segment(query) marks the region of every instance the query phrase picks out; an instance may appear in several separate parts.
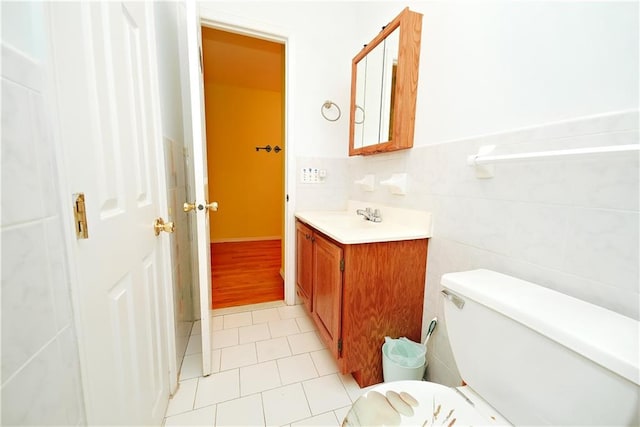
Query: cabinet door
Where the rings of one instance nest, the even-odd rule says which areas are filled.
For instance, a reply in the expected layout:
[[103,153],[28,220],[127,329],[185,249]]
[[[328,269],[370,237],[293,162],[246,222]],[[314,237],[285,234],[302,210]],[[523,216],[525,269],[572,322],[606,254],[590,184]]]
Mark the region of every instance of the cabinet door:
[[296,283],[298,287],[298,294],[311,314],[313,307],[312,308],[313,273],[312,265],[313,259],[313,244],[312,239],[313,233],[311,229],[304,224],[298,221],[296,224]]
[[340,352],[338,348],[338,342],[341,337],[342,278],[341,263],[343,256],[342,248],[334,244],[316,233],[313,251],[313,276],[314,280],[313,299],[313,317],[320,333],[331,351],[336,358],[340,358]]

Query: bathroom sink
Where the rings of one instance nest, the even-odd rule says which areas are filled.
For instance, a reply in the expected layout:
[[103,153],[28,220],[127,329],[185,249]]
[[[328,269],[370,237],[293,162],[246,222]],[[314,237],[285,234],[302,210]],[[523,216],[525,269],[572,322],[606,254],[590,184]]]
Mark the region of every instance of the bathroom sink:
[[[342,211],[308,211],[298,212],[294,215],[300,220],[341,243],[352,244],[408,240],[427,238],[431,236],[431,214],[424,211],[412,210],[387,206],[375,205],[362,202],[350,201],[346,210]],[[382,222],[369,221],[356,214],[356,209],[362,209],[369,207],[380,209]]]

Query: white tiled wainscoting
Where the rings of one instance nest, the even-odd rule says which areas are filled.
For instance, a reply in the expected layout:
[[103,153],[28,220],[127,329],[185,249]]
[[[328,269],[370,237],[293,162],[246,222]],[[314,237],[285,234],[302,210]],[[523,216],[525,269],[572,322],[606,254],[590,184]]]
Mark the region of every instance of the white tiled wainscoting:
[[1,363],[1,425],[82,425],[86,423],[81,382],[79,357],[70,296],[70,279],[63,227],[64,212],[58,198],[61,186],[56,172],[59,167],[52,135],[45,88],[46,65],[3,41],[1,48],[2,63],[1,162],[1,207],[0,236],[2,256],[1,263]]

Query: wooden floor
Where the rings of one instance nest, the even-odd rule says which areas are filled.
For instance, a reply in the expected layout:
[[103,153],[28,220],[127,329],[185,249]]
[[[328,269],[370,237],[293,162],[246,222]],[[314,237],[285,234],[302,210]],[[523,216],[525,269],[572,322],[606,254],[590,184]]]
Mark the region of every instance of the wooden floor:
[[220,308],[283,300],[284,296],[284,287],[282,278],[280,274],[281,264],[281,240],[276,240],[223,243],[211,243],[212,299],[212,308]]

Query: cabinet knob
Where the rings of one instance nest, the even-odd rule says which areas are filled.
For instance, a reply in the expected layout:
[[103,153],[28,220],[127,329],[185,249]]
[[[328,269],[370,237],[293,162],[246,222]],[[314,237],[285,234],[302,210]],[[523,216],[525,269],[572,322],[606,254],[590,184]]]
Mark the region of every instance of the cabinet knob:
[[308,232],[306,235],[305,233],[305,237],[308,241],[309,240],[311,236],[310,235]]

